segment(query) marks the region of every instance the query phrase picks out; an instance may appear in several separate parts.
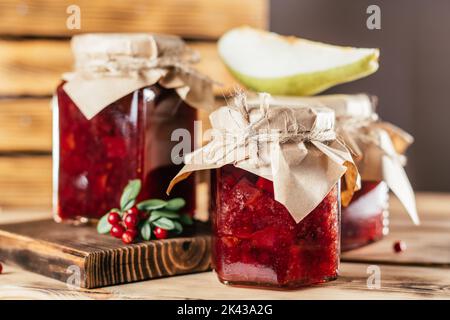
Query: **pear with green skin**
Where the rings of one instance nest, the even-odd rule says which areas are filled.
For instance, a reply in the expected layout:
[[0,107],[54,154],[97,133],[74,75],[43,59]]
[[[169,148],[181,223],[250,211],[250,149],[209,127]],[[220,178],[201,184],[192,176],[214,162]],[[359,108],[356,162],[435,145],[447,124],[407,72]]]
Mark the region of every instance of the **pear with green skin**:
[[378,68],[379,49],[343,47],[326,44],[293,37],[287,37],[276,34],[247,27],[240,27],[229,31],[222,36],[218,44],[218,48],[220,56],[232,74],[244,85],[248,88],[260,92],[266,92],[278,95],[314,95],[335,85],[358,79],[374,73]]

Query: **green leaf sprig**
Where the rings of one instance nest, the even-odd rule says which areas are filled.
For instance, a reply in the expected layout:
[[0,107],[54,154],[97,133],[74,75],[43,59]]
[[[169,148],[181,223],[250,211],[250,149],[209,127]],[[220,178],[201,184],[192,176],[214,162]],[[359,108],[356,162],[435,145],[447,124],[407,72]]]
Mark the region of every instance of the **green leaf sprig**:
[[159,199],[152,199],[143,201],[137,204],[137,208],[148,213],[148,218],[142,222],[142,225],[140,229],[140,234],[143,240],[150,240],[151,232],[155,227],[170,231],[176,234],[181,234],[183,230],[183,225],[193,225],[193,220],[191,216],[179,211],[187,204],[183,198],[175,198],[167,201]]
[[[168,200],[154,199],[150,199],[142,201],[136,204],[136,199],[140,192],[142,184],[139,179],[129,181],[120,198],[120,209],[113,208],[100,219],[97,225],[97,229],[98,233],[103,234],[109,233],[113,227],[108,220],[109,213],[117,212],[123,219],[127,213],[134,208],[140,212],[139,217],[142,217],[137,226],[140,238],[147,241],[152,239],[152,231],[157,227],[168,231],[172,234],[178,235],[183,232],[184,226],[188,226],[193,224],[193,218],[188,214],[180,212],[186,206],[186,201],[182,198],[176,198]],[[123,225],[123,222],[119,222]]]

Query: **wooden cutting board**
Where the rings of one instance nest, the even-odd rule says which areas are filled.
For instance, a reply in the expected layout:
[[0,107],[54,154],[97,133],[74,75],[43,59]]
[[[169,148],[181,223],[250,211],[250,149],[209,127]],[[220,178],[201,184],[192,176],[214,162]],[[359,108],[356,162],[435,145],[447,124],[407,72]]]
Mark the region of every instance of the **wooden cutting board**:
[[98,235],[93,225],[75,226],[54,223],[51,219],[30,222],[0,225],[0,260],[17,265],[27,270],[34,272],[83,288],[94,288],[174,275],[206,271],[210,269],[210,258],[211,248],[208,226],[198,221],[186,236],[163,240],[155,240],[127,245],[108,235]]

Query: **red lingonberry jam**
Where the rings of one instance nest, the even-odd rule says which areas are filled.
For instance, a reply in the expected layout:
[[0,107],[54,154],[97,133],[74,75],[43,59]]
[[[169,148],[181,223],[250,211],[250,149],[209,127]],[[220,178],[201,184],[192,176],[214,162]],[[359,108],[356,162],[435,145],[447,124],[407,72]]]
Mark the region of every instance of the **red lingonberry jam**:
[[[166,198],[165,192],[169,178],[175,176],[182,165],[174,165],[171,159],[171,149],[178,141],[171,142],[171,134],[176,129],[187,129],[191,134],[192,144],[196,110],[184,103],[173,90],[156,85],[137,90],[122,98],[108,106],[90,120],[87,120],[63,89],[62,84],[57,89],[57,97],[58,107],[55,111],[54,155],[55,177],[54,191],[55,195],[55,219],[60,220],[81,220],[85,218],[99,218],[111,208],[119,205],[121,193],[129,180],[139,178],[143,184],[139,199],[154,198]],[[188,205],[187,211],[192,213],[195,207],[194,180],[192,176],[188,183],[177,185],[171,196],[185,198]]]
[[342,209],[342,250],[345,251],[360,247],[381,239],[385,235],[388,233],[388,187],[384,182],[372,181],[363,181],[361,190],[356,192],[349,206]]
[[262,287],[276,287],[295,288],[300,286],[328,281],[337,278],[339,262],[339,246],[340,238],[339,227],[340,203],[338,186],[334,187],[320,204],[307,216],[297,224],[286,208],[274,199],[272,182],[231,165],[217,169],[213,176],[212,185],[213,230],[214,234],[213,247],[213,264],[220,281],[229,284]]

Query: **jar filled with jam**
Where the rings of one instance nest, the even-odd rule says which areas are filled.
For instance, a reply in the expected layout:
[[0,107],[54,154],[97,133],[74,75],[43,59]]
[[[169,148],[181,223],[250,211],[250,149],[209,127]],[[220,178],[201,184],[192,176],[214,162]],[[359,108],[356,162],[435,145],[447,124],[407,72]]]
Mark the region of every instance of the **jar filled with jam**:
[[389,123],[381,121],[375,111],[375,105],[376,99],[365,94],[347,95],[341,95],[337,94],[302,98],[289,102],[289,98],[278,98],[286,104],[305,103],[318,107],[328,107],[334,110],[336,114],[336,130],[339,137],[351,151],[361,177],[361,188],[355,192],[351,201],[342,208],[342,250],[344,251],[364,246],[381,239],[389,233],[389,189],[396,195],[414,222],[419,224],[413,191],[403,167],[405,160],[404,153],[413,140],[411,136],[399,128]]
[[312,211],[297,224],[288,209],[274,198],[273,182],[265,178],[229,164],[216,170],[213,178],[215,192],[211,195],[217,209],[213,212],[214,256],[214,267],[220,281],[227,284],[250,286],[292,288],[336,279],[339,265],[340,211],[340,188],[337,183]]
[[[192,52],[188,51],[183,41],[176,37],[145,34],[86,34],[72,38],[72,47],[75,58],[75,72],[65,75],[54,96],[53,125],[54,216],[57,221],[81,222],[101,217],[112,207],[118,206],[122,190],[131,179],[141,179],[142,186],[141,198],[164,198],[167,179],[179,171],[183,155],[172,155],[172,149],[179,141],[173,138],[172,133],[176,130],[184,130],[190,146],[194,145],[193,131],[198,108],[212,106],[211,84],[206,78],[193,71],[190,67]],[[175,196],[183,197],[189,206],[187,210],[193,214],[195,207],[195,191],[193,176],[186,185],[180,185],[174,192]]]
[[384,181],[373,181],[361,180],[361,189],[356,192],[350,204],[346,207],[342,208],[342,250],[345,251],[363,246],[379,240],[389,233],[389,213],[388,209],[389,203],[389,189]]
[[344,146],[335,140],[334,123],[334,112],[324,108],[291,108],[271,105],[266,99],[258,106],[238,100],[230,107],[223,107],[212,113],[210,117],[215,135],[210,143],[186,157],[186,165],[171,183],[171,187],[194,171],[204,169],[212,169],[212,182],[213,266],[220,281],[225,284],[252,287],[266,287],[290,289],[333,280],[338,276],[340,248],[340,180],[345,174],[348,188],[354,189],[356,172],[349,153]]

